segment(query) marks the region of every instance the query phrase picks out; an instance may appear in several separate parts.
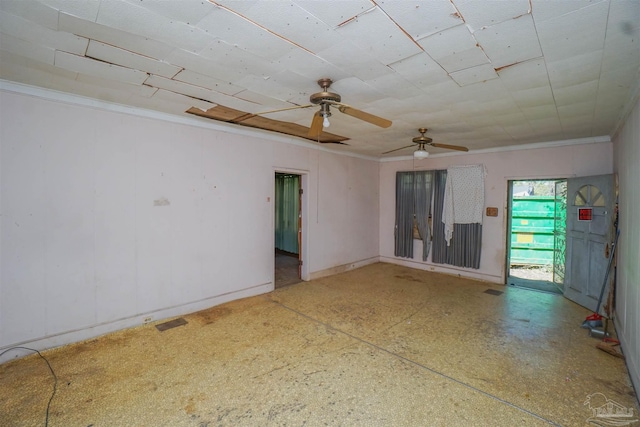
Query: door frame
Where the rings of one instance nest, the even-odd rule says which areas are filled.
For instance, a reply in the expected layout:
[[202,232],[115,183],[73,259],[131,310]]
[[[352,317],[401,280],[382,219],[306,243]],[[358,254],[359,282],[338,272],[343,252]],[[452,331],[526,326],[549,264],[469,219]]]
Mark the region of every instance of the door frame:
[[[300,188],[303,192],[300,198],[300,217],[301,223],[299,227],[300,240],[299,251],[299,260],[303,262],[299,271],[301,280],[306,281],[310,280],[308,248],[309,246],[308,232],[309,190],[309,171],[289,168],[277,167],[273,169],[271,177],[272,184],[271,199],[273,203],[271,211],[271,221],[272,225],[271,242],[269,250],[272,258],[275,245],[275,210],[276,206],[275,189],[275,180],[274,178],[277,173],[291,174],[300,176]],[[275,266],[274,264],[271,276],[271,280],[275,288]]]
[[566,180],[575,177],[573,174],[567,177],[558,177],[557,175],[549,176],[524,177],[520,176],[511,176],[505,177],[506,181],[506,197],[504,221],[505,227],[505,264],[503,274],[503,284],[508,285],[508,280],[510,272],[511,260],[512,207],[513,197],[513,181],[555,181]]

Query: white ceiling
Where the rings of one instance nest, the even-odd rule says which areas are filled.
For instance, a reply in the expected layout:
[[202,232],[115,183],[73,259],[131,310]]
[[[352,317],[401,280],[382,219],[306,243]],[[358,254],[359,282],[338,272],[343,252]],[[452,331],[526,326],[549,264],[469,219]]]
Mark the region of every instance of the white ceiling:
[[[193,106],[205,109],[220,105],[253,113],[308,104],[310,94],[321,91],[315,81],[326,76],[335,81],[330,91],[339,93],[346,104],[393,121],[391,128],[383,129],[333,110],[329,132],[350,138],[347,146],[330,146],[378,158],[382,152],[411,144],[420,127],[428,127],[427,135],[438,143],[468,146],[469,150],[612,135],[638,92],[640,63],[640,0],[260,0],[0,0],[0,78],[131,106],[180,115]],[[265,117],[309,126],[316,107],[271,113]],[[386,156],[410,155],[411,147]],[[445,150],[432,148],[434,154]]]

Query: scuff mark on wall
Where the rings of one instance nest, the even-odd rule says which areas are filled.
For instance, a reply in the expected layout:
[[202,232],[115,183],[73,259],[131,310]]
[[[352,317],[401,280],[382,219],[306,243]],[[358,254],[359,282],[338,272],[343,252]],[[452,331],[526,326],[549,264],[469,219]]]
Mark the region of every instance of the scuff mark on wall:
[[170,205],[170,201],[166,197],[162,197],[153,201],[155,207],[156,206],[168,206]]

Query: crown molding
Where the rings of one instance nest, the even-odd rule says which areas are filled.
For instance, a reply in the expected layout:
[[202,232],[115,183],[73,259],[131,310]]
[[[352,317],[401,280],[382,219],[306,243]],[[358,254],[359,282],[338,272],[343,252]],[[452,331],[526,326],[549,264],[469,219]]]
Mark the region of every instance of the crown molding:
[[[106,111],[121,113],[173,123],[181,124],[233,134],[260,138],[302,147],[314,150],[356,158],[384,163],[388,162],[412,160],[413,155],[381,158],[354,153],[334,150],[295,138],[260,129],[237,126],[196,117],[184,116],[108,102],[83,96],[9,81],[0,79],[0,90],[47,100]],[[537,149],[596,143],[611,142],[611,136],[605,135],[603,136],[593,137],[506,146],[475,150],[463,153],[457,152],[450,152],[429,155],[429,158],[497,153],[511,151]],[[633,99],[637,99],[637,94]]]
[[335,150],[322,146],[315,145],[310,142],[265,130],[228,124],[194,116],[185,116],[104,101],[80,95],[63,92],[45,88],[13,82],[0,79],[0,91],[8,92],[66,104],[85,107],[99,110],[125,114],[162,121],[213,130],[227,133],[252,137],[289,144],[319,151],[367,160],[378,161],[377,157]]
[[[535,143],[531,143],[498,147],[494,147],[485,149],[472,150],[463,153],[459,152],[432,154],[427,158],[433,158],[455,156],[459,156],[485,154],[523,150],[540,149],[567,146],[611,142],[610,136],[604,135],[605,136],[590,137],[565,140],[551,141]],[[400,161],[413,160],[413,155],[405,156],[391,157],[380,159],[381,162]]]

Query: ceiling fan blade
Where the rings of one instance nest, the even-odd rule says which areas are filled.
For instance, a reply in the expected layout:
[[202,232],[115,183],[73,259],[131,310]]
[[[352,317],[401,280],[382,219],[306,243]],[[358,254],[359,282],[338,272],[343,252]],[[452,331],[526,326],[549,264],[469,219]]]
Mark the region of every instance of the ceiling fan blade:
[[309,130],[308,136],[311,138],[317,138],[320,134],[322,132],[323,126],[323,118],[320,112],[316,112],[313,117],[313,119],[310,127]]
[[346,104],[336,103],[340,112],[357,118],[383,128],[388,128],[392,123],[391,121],[360,110],[354,108]]
[[467,152],[468,150],[469,152],[468,148],[460,146],[444,144],[436,143],[430,143],[429,145],[433,146],[433,147],[449,149]]
[[416,145],[414,144],[406,146],[381,153],[382,154],[386,154],[401,150],[411,147],[413,147]]

